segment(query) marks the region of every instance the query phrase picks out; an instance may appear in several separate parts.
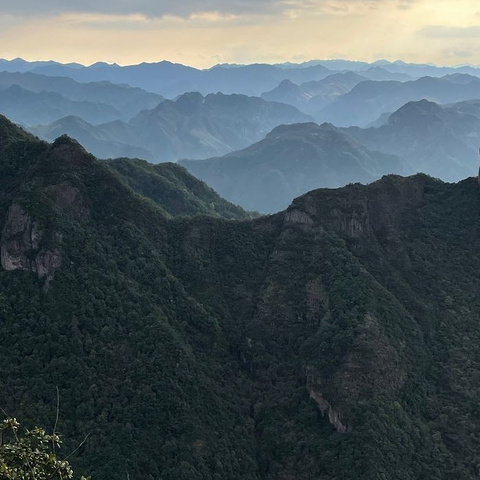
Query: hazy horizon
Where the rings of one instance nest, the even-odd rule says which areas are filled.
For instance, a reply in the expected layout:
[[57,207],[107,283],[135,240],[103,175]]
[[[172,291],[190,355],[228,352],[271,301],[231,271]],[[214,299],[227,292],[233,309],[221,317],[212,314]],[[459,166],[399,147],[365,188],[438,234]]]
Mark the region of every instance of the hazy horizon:
[[156,61],[163,59],[202,68],[221,63],[299,63],[315,58],[333,59],[342,58],[371,62],[380,58],[392,61],[399,58],[408,63],[433,63],[448,66],[480,63],[480,6],[472,0],[246,0],[227,2],[220,0],[189,0],[176,3],[150,0],[115,2],[106,1],[62,2],[58,0],[46,0],[40,4],[29,0],[23,0],[2,6],[0,17],[0,57],[33,59],[48,58],[65,63],[72,62],[91,64],[100,61],[125,65]]
[[430,62],[409,62],[401,58],[392,59],[380,58],[369,60],[358,58],[337,57],[327,58],[311,58],[306,60],[300,61],[291,60],[287,59],[281,62],[256,61],[246,62],[226,62],[214,63],[203,66],[198,66],[182,62],[167,58],[160,58],[147,61],[141,60],[134,63],[123,63],[119,61],[108,61],[101,58],[92,62],[83,63],[74,59],[63,61],[53,58],[40,58],[34,57],[26,58],[22,56],[16,56],[4,57],[0,56],[0,60],[4,60],[10,62],[17,60],[22,60],[30,63],[37,62],[53,62],[65,65],[76,64],[86,67],[101,63],[111,65],[117,65],[122,67],[129,66],[138,65],[142,63],[152,64],[164,62],[168,62],[174,64],[180,64],[189,67],[200,69],[208,69],[217,66],[225,65],[234,66],[243,66],[259,64],[272,65],[286,65],[284,64],[298,65],[307,64],[313,62],[326,62],[343,61],[370,64],[371,65],[376,63],[385,61],[391,63],[401,63],[415,65],[427,65],[440,68],[460,68],[465,67],[480,68],[480,64],[471,63],[445,64]]

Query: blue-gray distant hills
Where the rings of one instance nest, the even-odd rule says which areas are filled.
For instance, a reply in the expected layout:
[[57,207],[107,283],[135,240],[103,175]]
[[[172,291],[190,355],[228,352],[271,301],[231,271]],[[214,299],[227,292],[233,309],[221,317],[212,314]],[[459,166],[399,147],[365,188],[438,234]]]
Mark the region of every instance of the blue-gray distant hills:
[[478,149],[480,142],[480,100],[473,100],[442,106],[426,100],[407,103],[389,117],[385,125],[377,128],[337,128],[330,124],[317,125],[312,123],[278,127],[263,140],[245,149],[219,157],[197,161],[188,160],[179,162],[193,174],[211,186],[225,198],[248,209],[271,213],[279,210],[290,203],[294,197],[319,187],[334,187],[356,182],[369,183],[385,173],[408,174],[422,172],[447,181],[457,181],[462,178],[476,174],[479,162]]
[[245,149],[220,157],[197,161],[187,160],[178,162],[192,174],[204,181],[223,197],[232,202],[240,205],[247,210],[256,210],[266,213],[273,213],[286,207],[296,197],[311,190],[321,187],[335,187],[356,182],[369,183],[387,173],[395,173],[404,174],[410,172],[410,166],[402,159],[396,156],[370,150],[350,136],[329,124],[317,125],[312,122],[294,125],[277,127],[261,141]]
[[357,126],[364,127],[376,120],[385,112],[393,112],[409,101],[414,101],[425,99],[439,103],[451,103],[480,98],[480,78],[465,74],[454,74],[439,78],[423,77],[417,80],[407,82],[387,81],[383,82],[367,81],[359,83],[348,93],[339,97],[319,111],[315,116],[317,121],[327,121],[339,126]]
[[375,128],[362,129],[353,127],[343,130],[371,149],[400,156],[409,161],[416,172],[423,172],[448,181],[457,181],[465,177],[475,174],[479,162],[478,149],[480,145],[480,100],[471,100],[443,106],[426,100],[415,102],[410,102],[403,106],[389,117],[385,125]]
[[48,125],[29,129],[34,133],[45,140],[52,140],[65,133],[78,140],[92,153],[101,158],[108,158],[120,156],[137,156],[153,162],[174,161],[183,158],[206,158],[223,154],[243,148],[264,138],[266,134],[278,125],[312,121],[312,118],[289,105],[273,102],[268,102],[259,98],[240,95],[211,94],[204,97],[198,93],[186,93],[174,101],[166,100],[153,109],[142,111],[128,122],[115,121],[93,126],[78,118],[67,117]]
[[314,114],[337,98],[351,91],[353,87],[363,81],[369,80],[368,78],[354,72],[345,72],[330,75],[322,80],[306,82],[298,85],[289,80],[284,80],[274,89],[261,95],[262,98],[269,101],[275,101],[289,104],[309,114]]
[[203,70],[167,61],[124,66],[99,62],[89,66],[80,65],[76,63],[64,64],[50,61],[46,62],[27,62],[21,59],[9,61],[0,59],[0,71],[19,72],[31,72],[54,76],[68,77],[84,83],[103,81],[140,87],[148,91],[158,93],[169,98],[173,98],[187,91],[198,91],[204,94],[220,92],[227,93],[240,93],[258,96],[277,87],[284,80],[288,80],[298,85],[311,81],[318,81],[334,73],[353,71],[371,80],[379,81],[392,80],[403,82],[425,76],[437,77],[457,73],[464,73],[480,77],[480,70],[471,66],[453,67],[440,67],[429,64],[411,64],[399,61],[391,62],[383,60],[371,63],[340,60],[315,60],[298,64],[289,63],[274,65],[263,64],[241,65],[222,64]]
[[5,72],[0,72],[0,112],[16,122],[33,125],[52,122],[66,116],[73,115],[78,116],[91,123],[100,123],[118,119],[128,120],[143,110],[153,108],[164,100],[163,96],[125,85],[114,84],[106,81],[86,83],[80,83],[66,77],[53,77],[31,73]]
[[273,88],[286,79],[299,83],[311,80],[318,80],[327,76],[332,72],[326,67],[319,65],[294,68],[287,68],[265,64],[259,64],[236,66],[216,66],[206,70],[202,70],[166,61],[155,63],[146,63],[121,67],[115,64],[98,63],[88,67],[54,64],[36,66],[30,71],[47,75],[70,77],[80,82],[88,82],[106,80],[116,83],[123,83],[134,86],[169,97],[174,97],[187,91],[198,91],[204,94],[213,93],[220,91],[224,93],[239,93],[258,96],[263,92]]
[[0,90],[0,113],[6,116],[15,122],[25,126],[51,122],[65,115],[75,115],[93,123],[111,121],[120,117],[122,113],[110,105],[102,102],[78,101],[72,100],[54,92],[48,92],[44,91],[36,93],[16,85],[11,86]]

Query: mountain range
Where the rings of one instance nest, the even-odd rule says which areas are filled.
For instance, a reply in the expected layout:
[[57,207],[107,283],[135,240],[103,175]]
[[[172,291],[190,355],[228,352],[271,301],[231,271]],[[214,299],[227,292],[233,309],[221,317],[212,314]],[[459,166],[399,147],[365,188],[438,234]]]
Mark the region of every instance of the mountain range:
[[198,161],[188,160],[180,161],[192,174],[203,180],[227,199],[248,209],[271,213],[287,207],[295,197],[318,187],[336,187],[355,182],[369,183],[387,173],[409,174],[423,172],[447,181],[458,181],[477,172],[479,163],[478,150],[480,143],[480,101],[472,100],[442,106],[426,100],[408,103],[389,116],[383,126],[364,129],[356,127],[337,128],[330,124],[318,125],[311,123],[277,127],[262,140],[244,149],[218,157]]
[[4,89],[0,89],[0,112],[18,123],[26,126],[52,122],[66,115],[75,115],[85,119],[93,123],[113,121],[121,116],[120,112],[111,106],[100,102],[78,101],[71,100],[55,92],[44,92],[36,93],[22,88],[17,85],[13,85]]
[[338,97],[351,91],[354,86],[363,81],[367,81],[367,77],[352,72],[332,74],[320,81],[311,81],[298,85],[288,80],[284,80],[274,89],[268,92],[263,93],[261,97],[266,100],[279,102],[289,104],[308,114],[315,114]]
[[329,124],[317,125],[313,123],[305,123],[288,126],[277,127],[262,140],[242,150],[220,157],[202,160],[183,160],[179,163],[184,166],[195,176],[203,180],[228,200],[250,210],[256,210],[266,213],[272,213],[286,208],[294,198],[310,190],[321,187],[337,187],[356,182],[369,183],[387,173],[408,173],[412,170],[407,162],[395,156],[370,150],[350,136]]
[[229,152],[245,147],[261,139],[277,125],[310,121],[311,117],[288,105],[272,102],[267,102],[259,98],[236,95],[211,94],[204,97],[198,93],[188,93],[181,96],[174,101],[166,100],[153,109],[142,111],[128,122],[116,121],[94,126],[77,118],[64,118],[49,125],[29,129],[35,134],[47,140],[52,140],[62,134],[67,134],[81,141],[89,151],[103,159],[118,156],[138,156],[144,159],[156,162],[174,161],[183,158],[204,158]]
[[[138,169],[173,180],[183,176],[178,194],[190,188],[187,173],[173,164],[161,171],[133,161],[133,173],[121,163],[99,162],[74,141],[64,136],[50,144],[40,141],[0,117],[0,375],[3,409],[22,419],[25,425],[53,425],[65,435],[64,447],[76,471],[92,474],[96,480],[155,478],[167,480],[287,480],[473,479],[478,475],[479,453],[480,328],[479,189],[476,178],[449,185],[422,174],[406,178],[390,175],[367,186],[355,184],[339,189],[319,189],[297,198],[287,210],[271,216],[228,220],[208,215],[174,217],[159,191],[145,198],[146,185],[138,181]],[[57,388],[60,400],[59,417],[55,423]]]
[[35,66],[30,72],[53,76],[68,77],[80,82],[95,82],[107,80],[115,83],[126,84],[160,94],[169,98],[173,98],[187,91],[197,91],[203,94],[222,92],[226,94],[235,93],[250,95],[259,95],[263,92],[272,88],[285,79],[300,82],[311,80],[318,80],[328,75],[331,71],[320,65],[310,66],[301,68],[287,69],[277,66],[263,64],[245,65],[232,67],[226,66],[216,66],[206,70],[201,70],[179,64],[175,64],[167,61],[156,63],[146,63],[122,67],[115,64],[98,63],[89,67],[54,64]]
[[480,69],[471,66],[449,67],[440,67],[429,64],[411,64],[399,61],[393,62],[382,60],[371,63],[340,60],[315,60],[298,64],[291,63],[272,65],[261,64],[245,65],[235,65],[223,64],[202,70],[187,66],[166,61],[123,66],[101,62],[86,66],[75,63],[65,64],[51,61],[45,62],[27,62],[21,59],[9,61],[0,59],[0,70],[11,72],[29,72],[58,77],[68,77],[83,83],[109,81],[118,84],[126,84],[163,95],[168,98],[173,98],[187,91],[198,91],[203,94],[222,92],[226,94],[237,93],[258,96],[277,87],[284,80],[289,80],[297,84],[320,80],[333,73],[352,71],[373,80],[394,80],[403,82],[426,76],[438,77],[459,73],[480,76]]
[[453,74],[439,78],[423,77],[417,80],[405,82],[387,81],[381,82],[367,81],[359,83],[348,93],[339,97],[321,110],[314,118],[318,121],[327,121],[339,126],[355,126],[364,127],[375,121],[385,112],[394,112],[407,102],[425,99],[442,104],[451,103],[480,98],[480,78],[465,74]]
[[415,102],[409,102],[390,116],[385,124],[377,128],[362,129],[353,127],[343,130],[371,149],[400,156],[406,160],[410,160],[413,169],[418,172],[424,172],[448,181],[457,181],[476,172],[479,164],[478,150],[480,143],[480,100],[473,100],[442,106],[426,100]]
[[66,116],[75,115],[90,123],[97,124],[117,119],[128,120],[143,110],[154,108],[165,99],[162,96],[124,85],[118,85],[107,82],[80,83],[65,77],[52,77],[30,73],[20,73],[0,72],[0,112],[15,121],[25,125],[35,125],[53,122]]

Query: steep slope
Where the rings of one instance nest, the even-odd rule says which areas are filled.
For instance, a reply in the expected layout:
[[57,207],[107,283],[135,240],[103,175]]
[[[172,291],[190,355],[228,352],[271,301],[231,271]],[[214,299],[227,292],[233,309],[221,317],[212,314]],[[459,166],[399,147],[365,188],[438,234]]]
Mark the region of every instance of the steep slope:
[[329,124],[318,125],[311,123],[277,127],[263,140],[243,150],[226,155],[222,157],[198,161],[184,160],[180,161],[193,175],[205,181],[225,198],[248,209],[271,213],[286,208],[295,197],[315,188],[324,187],[337,187],[353,182],[371,182],[387,172],[407,173],[409,168],[406,162],[394,156],[383,154],[369,150],[355,140]]
[[35,93],[52,92],[57,93],[71,100],[78,101],[83,101],[106,104],[120,112],[119,118],[126,120],[131,118],[142,110],[154,108],[165,99],[159,95],[150,93],[138,88],[133,88],[126,85],[117,85],[106,81],[83,84],[66,77],[54,77],[30,73],[18,73],[0,72],[0,89],[7,88],[15,85]]
[[425,99],[438,103],[451,103],[480,98],[480,79],[469,75],[454,74],[456,75],[447,75],[441,78],[424,77],[417,80],[402,83],[394,81],[386,81],[380,82],[368,81],[359,83],[348,94],[344,95],[321,110],[315,117],[318,121],[328,121],[338,126],[356,126],[363,127],[376,120],[382,113],[395,111],[407,102]]
[[110,121],[118,118],[122,115],[119,111],[109,105],[100,102],[76,101],[71,100],[57,93],[51,92],[44,92],[36,93],[15,85],[2,89],[0,87],[0,113],[15,121],[25,125],[35,125],[43,123],[49,123],[68,115],[75,115],[93,123],[98,123]]
[[135,191],[151,199],[171,215],[180,216],[207,215],[220,218],[235,219],[252,218],[257,215],[247,213],[241,208],[226,201],[203,182],[190,175],[185,168],[173,163],[165,163],[154,165],[142,160],[124,158],[107,161],[107,164],[120,175],[123,180]]
[[166,100],[153,109],[143,111],[127,123],[118,121],[94,126],[75,119],[62,119],[53,124],[29,129],[34,133],[47,140],[52,141],[61,134],[66,134],[81,141],[87,150],[99,157],[103,158],[136,156],[154,162],[176,161],[181,158],[203,158],[233,151],[260,140],[273,128],[278,125],[310,120],[311,118],[290,106],[242,95],[211,94],[204,97],[198,93],[189,93],[181,96],[175,101]]
[[377,128],[361,129],[355,127],[344,130],[369,148],[383,152],[397,155],[410,160],[415,170],[425,172],[448,181],[457,181],[477,171],[478,161],[478,147],[480,143],[480,101],[463,102],[442,107],[425,99],[418,102],[409,102],[389,117],[387,123]]
[[160,478],[167,480],[341,480],[472,479],[479,475],[479,429],[480,261],[480,193],[476,178],[449,185],[420,174],[409,178],[389,176],[367,186],[357,184],[336,190],[320,189],[298,198],[284,213],[249,221],[233,221],[203,217],[170,219],[154,203],[134,194],[107,165],[86,154],[79,145],[65,137],[48,146],[0,119],[0,219],[2,262],[0,273],[0,377],[4,409],[30,422],[55,423],[55,387],[59,387],[61,403],[58,427],[65,435],[67,453],[89,434],[86,444],[71,458],[76,468],[102,480]]
[[[3,183],[0,209],[2,268],[0,272],[1,330],[0,377],[7,410],[17,412],[28,421],[49,417],[51,395],[57,385],[61,399],[61,428],[70,441],[65,446],[70,452],[88,432],[91,440],[85,446],[79,466],[84,471],[94,471],[96,479],[123,478],[127,472],[134,478],[162,475],[172,480],[210,470],[209,462],[225,463],[231,477],[255,478],[250,426],[241,424],[240,430],[235,431],[236,419],[224,408],[229,404],[239,417],[248,417],[248,406],[242,398],[233,399],[243,380],[235,387],[238,370],[225,348],[225,339],[216,318],[190,297],[169,271],[162,257],[167,248],[166,216],[154,204],[134,195],[106,166],[99,163],[68,138],[63,138],[50,145],[22,140],[1,148],[1,175],[18,169],[7,191]],[[226,387],[221,382],[225,374],[232,386]],[[229,456],[237,459],[237,467],[230,465]],[[180,452],[187,444],[190,451]],[[14,150],[22,155],[11,156]],[[14,361],[20,354],[22,362]]]

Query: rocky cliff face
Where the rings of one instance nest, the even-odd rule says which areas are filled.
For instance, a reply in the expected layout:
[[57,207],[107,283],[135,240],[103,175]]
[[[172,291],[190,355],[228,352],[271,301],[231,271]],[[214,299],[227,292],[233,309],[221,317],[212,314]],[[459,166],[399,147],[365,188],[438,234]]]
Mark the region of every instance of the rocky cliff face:
[[44,232],[38,223],[18,204],[14,202],[8,210],[6,223],[2,231],[0,242],[0,252],[2,268],[8,271],[15,270],[22,270],[31,271],[37,274],[39,278],[45,279],[45,288],[48,289],[49,282],[54,278],[55,270],[61,266],[61,253],[57,248],[49,250],[42,249],[42,240],[44,236]]
[[331,190],[321,189],[310,193],[295,200],[287,212],[287,221],[308,225],[315,225],[317,229],[321,227],[327,227],[337,233],[350,238],[368,238],[379,232],[396,232],[400,229],[405,211],[410,209],[418,208],[424,200],[425,182],[433,180],[426,176],[404,177],[394,175],[388,175],[373,183],[367,188],[359,183],[344,189]]
[[323,398],[322,394],[319,393],[312,389],[309,390],[310,396],[317,404],[323,415],[327,415],[329,423],[333,425],[338,433],[345,433],[349,430],[348,426],[344,425],[341,420],[339,413],[334,409],[328,401]]

